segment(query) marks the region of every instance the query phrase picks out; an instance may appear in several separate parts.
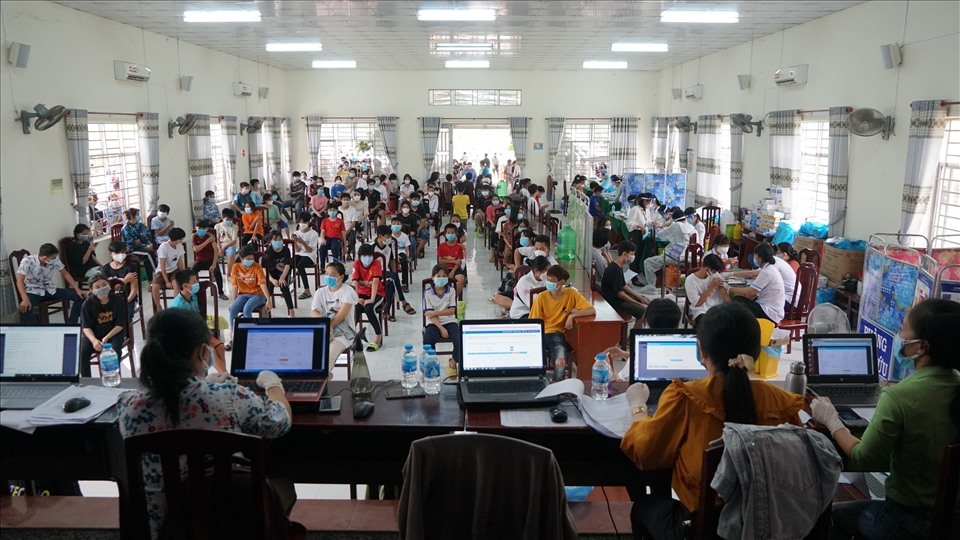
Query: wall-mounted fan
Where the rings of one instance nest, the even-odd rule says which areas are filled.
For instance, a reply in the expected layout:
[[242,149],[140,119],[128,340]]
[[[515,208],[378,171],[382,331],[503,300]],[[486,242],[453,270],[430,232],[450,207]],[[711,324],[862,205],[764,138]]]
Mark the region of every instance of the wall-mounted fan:
[[257,133],[261,131],[263,124],[263,119],[255,119],[251,117],[246,124],[242,123],[240,125],[240,134],[243,135],[245,131],[248,133]]
[[44,104],[37,104],[34,108],[34,112],[30,112],[25,110],[21,110],[19,120],[22,125],[23,134],[30,134],[30,120],[35,117],[34,127],[39,131],[43,131],[48,129],[56,124],[66,116],[66,110],[64,106],[59,105],[48,109]]
[[853,111],[848,118],[848,128],[851,133],[860,136],[873,136],[880,133],[883,140],[887,140],[893,132],[894,120],[892,116],[885,116],[879,110],[870,108],[861,108]]
[[756,127],[756,136],[760,136],[764,125],[763,121],[752,122],[752,115],[736,113],[730,116],[731,125],[732,124],[742,129],[743,133],[752,133]]
[[173,129],[178,127],[177,132],[182,135],[187,134],[194,126],[197,119],[195,114],[189,114],[185,117],[181,116],[174,121],[168,122],[168,137],[173,139]]
[[686,118],[679,118],[673,122],[673,126],[683,133],[688,133],[692,130],[695,135],[697,132],[697,122],[692,122]]

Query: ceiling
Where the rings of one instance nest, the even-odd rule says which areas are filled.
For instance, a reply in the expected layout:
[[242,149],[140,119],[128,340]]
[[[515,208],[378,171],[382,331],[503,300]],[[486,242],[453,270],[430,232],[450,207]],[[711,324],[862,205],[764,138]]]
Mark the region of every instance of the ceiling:
[[[355,60],[360,70],[444,70],[444,60],[489,58],[491,70],[580,70],[583,60],[628,60],[630,70],[661,70],[860,4],[863,0],[793,1],[744,1],[696,3],[681,1],[533,1],[421,2],[405,0],[303,1],[283,0],[238,2],[108,1],[60,1],[63,6],[285,70],[311,69],[312,60]],[[660,23],[660,10],[669,7],[692,9],[731,9],[740,12],[739,24],[694,24]],[[416,10],[427,7],[480,7],[497,9],[495,22],[418,22]],[[263,16],[260,23],[184,23],[184,9],[219,9],[258,9]],[[433,44],[449,40],[494,42],[495,51],[486,54],[438,53]],[[611,43],[621,40],[667,42],[669,53],[611,53]],[[321,41],[323,52],[265,52],[266,42]]]

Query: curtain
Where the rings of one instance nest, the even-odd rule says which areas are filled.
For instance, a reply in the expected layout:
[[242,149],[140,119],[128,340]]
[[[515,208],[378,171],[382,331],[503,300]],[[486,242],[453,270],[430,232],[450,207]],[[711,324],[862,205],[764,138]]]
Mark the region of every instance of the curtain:
[[[265,170],[264,167],[263,142],[263,132],[253,132],[247,131],[249,150],[249,178],[263,179]],[[263,118],[264,126],[261,131],[267,128],[267,119]]]
[[143,187],[146,208],[143,214],[147,215],[156,214],[159,197],[159,118],[158,113],[139,113],[137,118],[138,146],[140,157],[140,177]]
[[195,114],[197,119],[195,125],[187,134],[188,152],[188,168],[190,179],[192,206],[194,221],[201,218],[203,213],[203,198],[205,191],[214,189],[215,180],[212,156],[212,148],[210,132],[210,116],[205,114]]
[[848,154],[849,138],[848,119],[851,106],[829,107],[828,170],[828,201],[829,223],[829,238],[842,236],[844,231],[848,182]]
[[321,117],[317,116],[306,116],[306,126],[309,162],[312,174],[320,175],[319,160],[319,153],[321,137],[321,128],[322,126]]
[[[18,305],[14,291],[15,281],[14,274],[17,270],[9,266],[9,253],[6,246],[2,222],[2,195],[0,195],[0,255],[2,255],[2,259],[0,259],[0,322],[17,322]],[[0,191],[2,191],[2,183],[0,183]]]
[[217,195],[221,198],[226,198],[232,196],[235,192],[237,147],[238,145],[238,120],[236,116],[222,116],[220,122],[223,138],[224,150],[226,154],[226,163],[224,168],[225,178],[225,185],[228,192]]
[[76,201],[74,206],[79,218],[78,223],[89,224],[89,217],[87,207],[87,199],[89,191],[90,175],[89,152],[88,117],[87,110],[79,109],[69,109],[64,121],[66,131],[70,178],[74,188]]
[[795,108],[789,110],[773,111],[770,115],[769,139],[770,143],[770,185],[793,189],[799,186],[801,162],[801,116]]
[[[281,149],[280,153],[281,157],[281,164],[276,181],[281,196],[285,199],[289,196],[289,183],[284,180],[292,172],[291,143],[291,136],[292,118],[283,118],[281,121]],[[320,176],[319,169],[314,174]]]
[[740,207],[743,169],[743,129],[731,122],[730,129],[730,134],[731,138],[730,145],[731,150],[730,171],[730,210],[736,214]]
[[[548,120],[548,158],[547,162],[548,170],[548,174],[554,182],[559,180],[553,176],[557,157],[561,144],[563,136],[565,121],[565,117],[550,117]],[[553,201],[555,189],[552,183],[548,182],[546,194],[548,201]]]
[[421,117],[421,128],[423,161],[425,172],[424,179],[429,178],[434,168],[434,160],[436,153],[441,121],[441,117]]
[[528,121],[527,117],[510,117],[509,119],[511,136],[517,165],[519,166],[522,174],[525,167],[528,135]]
[[654,168],[660,170],[666,169],[668,122],[668,118],[664,117],[655,117],[651,119],[652,137],[652,156],[651,161]]
[[[667,150],[665,168],[668,171],[674,171],[677,167],[677,156],[680,139],[679,140],[680,133],[679,129],[674,125],[674,121],[668,121],[667,130]],[[689,117],[680,117],[684,119]]]
[[[677,139],[676,152],[678,153],[677,168],[679,169],[690,169],[694,164],[688,163],[688,157],[687,150],[690,145],[690,139],[691,131],[686,131],[678,130]],[[681,120],[689,121],[691,119],[687,116],[682,116]]]
[[[696,192],[693,206],[699,207],[716,204],[726,208],[730,207],[726,197],[729,192],[722,169],[721,118],[717,115],[700,115],[697,121],[698,130],[697,137],[696,178]],[[684,150],[681,155],[686,155]]]
[[630,171],[637,171],[637,117],[612,117],[610,121],[610,142],[609,153],[610,157],[609,170],[612,174],[622,175]]
[[377,116],[376,118],[385,152],[387,156],[393,171],[396,171],[398,167],[397,156],[397,116]]
[[900,234],[917,234],[927,236],[930,230],[932,211],[930,207],[936,180],[938,161],[946,125],[946,106],[942,105],[940,100],[929,100],[911,102],[910,126],[902,200],[902,212]]
[[281,127],[282,119],[276,116],[264,119],[264,129],[266,136],[264,142],[265,149],[264,156],[264,175],[261,179],[261,187],[263,191],[267,191],[275,186],[279,191],[283,192],[283,185],[281,173],[282,153]]

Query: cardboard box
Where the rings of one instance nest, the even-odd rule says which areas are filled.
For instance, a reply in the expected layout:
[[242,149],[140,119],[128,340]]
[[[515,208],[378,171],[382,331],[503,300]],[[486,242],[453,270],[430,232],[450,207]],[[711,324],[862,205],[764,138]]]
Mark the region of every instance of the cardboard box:
[[804,249],[809,249],[817,251],[820,255],[821,262],[823,258],[823,252],[824,240],[808,237],[804,237],[796,236],[793,246],[798,253]]
[[835,287],[840,285],[842,280],[847,273],[859,275],[863,270],[865,251],[842,250],[831,246],[830,244],[824,244],[823,249],[823,259],[821,265],[821,275],[827,277],[829,285]]

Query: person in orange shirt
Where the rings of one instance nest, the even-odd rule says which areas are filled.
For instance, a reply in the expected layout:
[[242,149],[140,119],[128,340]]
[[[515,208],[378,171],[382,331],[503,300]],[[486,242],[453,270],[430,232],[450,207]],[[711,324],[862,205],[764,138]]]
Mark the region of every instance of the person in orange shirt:
[[[233,266],[230,273],[232,302],[230,308],[230,320],[232,325],[236,318],[242,313],[244,318],[251,318],[254,311],[267,304],[268,309],[273,309],[272,300],[267,289],[264,269],[255,259],[258,249],[253,245],[245,245],[240,252],[240,261]],[[231,350],[232,342],[226,346],[226,350]]]
[[243,233],[241,237],[241,245],[246,245],[252,240],[256,240],[257,243],[261,243],[263,238],[264,232],[263,216],[252,201],[247,201],[244,206],[244,212],[242,216],[243,229]]
[[724,422],[772,426],[788,423],[801,426],[798,413],[804,403],[803,397],[761,380],[749,380],[748,373],[760,351],[760,328],[756,318],[747,308],[736,303],[725,303],[713,307],[703,315],[696,331],[701,361],[708,373],[707,377],[687,382],[675,380],[665,389],[659,401],[655,416],[649,416],[647,410],[649,390],[644,383],[636,383],[627,388],[626,397],[631,409],[633,424],[621,440],[621,449],[639,468],[647,470],[673,468],[672,486],[680,501],[661,495],[635,495],[631,519],[635,535],[659,539],[682,539],[682,523],[697,506],[703,454],[710,442],[722,436]]

